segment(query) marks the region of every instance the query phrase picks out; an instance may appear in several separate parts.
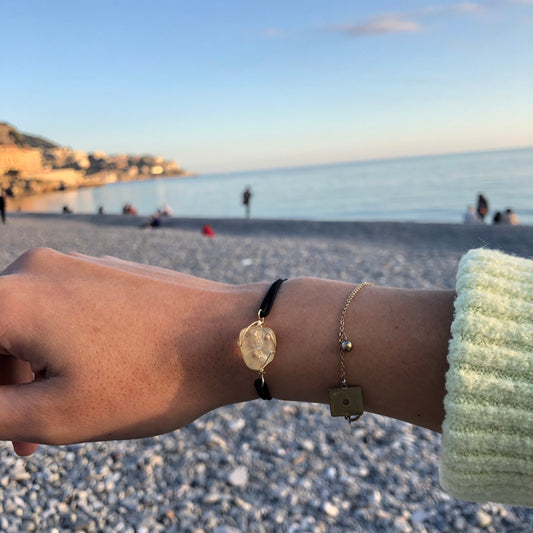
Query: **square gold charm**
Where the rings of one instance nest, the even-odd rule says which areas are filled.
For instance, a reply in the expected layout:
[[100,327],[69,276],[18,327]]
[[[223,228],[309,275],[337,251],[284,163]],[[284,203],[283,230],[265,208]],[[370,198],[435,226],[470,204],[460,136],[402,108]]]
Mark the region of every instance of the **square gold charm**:
[[337,388],[328,390],[330,405],[331,416],[336,417],[342,416],[349,417],[362,415],[364,411],[363,406],[362,392],[360,386],[355,386],[353,387]]

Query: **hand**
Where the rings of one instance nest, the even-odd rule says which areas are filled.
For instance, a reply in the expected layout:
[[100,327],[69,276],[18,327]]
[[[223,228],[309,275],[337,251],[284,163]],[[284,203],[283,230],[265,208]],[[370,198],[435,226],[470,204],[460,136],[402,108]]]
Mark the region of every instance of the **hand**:
[[[0,373],[3,385],[0,389],[0,440],[15,440],[15,450],[22,454],[32,453],[37,446],[28,443],[61,444],[86,441],[135,438],[164,433],[185,425],[211,409],[248,398],[241,388],[247,384],[247,375],[240,377],[241,361],[234,360],[234,338],[245,319],[237,316],[232,326],[233,308],[240,308],[239,292],[232,287],[166,270],[109,258],[94,258],[77,254],[67,255],[46,249],[36,249],[26,253],[6,269],[0,278]],[[223,312],[225,327],[220,327]]]

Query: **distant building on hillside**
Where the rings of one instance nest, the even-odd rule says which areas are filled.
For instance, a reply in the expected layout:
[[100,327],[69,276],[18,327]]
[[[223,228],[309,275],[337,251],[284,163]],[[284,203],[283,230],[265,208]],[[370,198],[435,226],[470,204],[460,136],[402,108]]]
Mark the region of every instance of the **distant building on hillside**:
[[17,172],[21,177],[43,172],[43,166],[41,152],[39,149],[20,147],[15,144],[0,144],[0,176],[11,171]]
[[122,180],[129,180],[169,175],[188,175],[175,160],[166,160],[161,156],[144,155],[140,156],[121,154],[108,156],[105,152],[99,151],[90,153],[55,144],[42,138],[22,133],[8,123],[0,122],[0,185],[10,189],[12,195],[45,192],[83,186],[95,186]]

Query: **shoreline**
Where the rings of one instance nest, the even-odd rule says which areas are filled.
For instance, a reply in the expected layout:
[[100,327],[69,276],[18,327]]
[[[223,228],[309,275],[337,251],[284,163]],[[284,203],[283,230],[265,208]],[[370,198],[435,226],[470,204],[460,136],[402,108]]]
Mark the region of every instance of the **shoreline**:
[[[280,225],[294,226],[305,225],[310,227],[329,226],[370,226],[374,225],[381,226],[394,226],[417,227],[425,226],[438,227],[459,227],[468,230],[479,230],[483,231],[490,228],[496,230],[519,230],[524,227],[525,231],[533,230],[533,225],[522,224],[518,225],[466,224],[459,222],[377,220],[332,220],[270,218],[251,217],[253,218],[233,217],[170,216],[163,217],[164,227],[170,228],[175,227],[180,227],[184,224],[217,223],[224,226],[241,227],[261,225],[274,227]],[[89,223],[101,225],[134,226],[136,221],[141,222],[151,218],[147,215],[129,215],[118,213],[68,213],[25,211],[7,211],[6,216],[14,218],[25,218],[60,219],[70,218]]]
[[[503,226],[483,224],[477,225],[468,225],[456,223],[421,222],[371,221],[330,221],[245,218],[215,218],[175,217],[163,217],[161,227],[144,229],[152,234],[162,234],[169,231],[179,231],[200,235],[204,224],[211,226],[215,233],[215,237],[258,238],[289,239],[293,238],[327,240],[334,242],[360,243],[379,248],[403,246],[407,249],[453,251],[462,253],[472,248],[483,247],[493,248],[526,257],[533,257],[533,226]],[[8,220],[17,221],[49,223],[60,228],[77,224],[103,228],[139,228],[151,220],[148,216],[113,214],[73,214],[16,212],[8,214]]]
[[[5,175],[0,177],[0,185],[7,189],[15,186],[17,195],[9,197],[10,202],[14,205],[19,206],[32,199],[44,197],[55,193],[74,192],[85,189],[96,189],[118,183],[127,183],[147,181],[155,179],[194,178],[200,175],[195,172],[183,171],[175,173],[170,173],[162,175],[144,174],[140,174],[133,176],[129,176],[125,173],[121,171],[102,171],[92,174],[83,174],[79,181],[66,183],[59,177],[54,177],[52,173],[43,172],[41,176],[32,175],[21,178],[17,178],[21,183],[24,182],[24,186],[17,186],[17,182],[5,182]],[[77,170],[60,168],[52,171],[59,173],[63,171],[84,172]],[[52,177],[53,179],[43,179],[43,175],[48,178]]]

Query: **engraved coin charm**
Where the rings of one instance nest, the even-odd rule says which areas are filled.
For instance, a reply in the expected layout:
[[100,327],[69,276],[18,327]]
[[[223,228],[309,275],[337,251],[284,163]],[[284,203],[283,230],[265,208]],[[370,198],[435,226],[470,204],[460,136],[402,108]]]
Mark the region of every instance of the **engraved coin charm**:
[[342,387],[328,390],[330,402],[330,408],[331,416],[335,417],[342,416],[353,420],[359,418],[363,413],[363,401],[361,388],[357,386],[350,387]]
[[243,359],[245,363],[250,369],[259,371],[265,368],[274,358],[276,351],[276,338],[272,329],[262,326],[260,322],[255,322],[240,332],[238,345],[240,348]]

